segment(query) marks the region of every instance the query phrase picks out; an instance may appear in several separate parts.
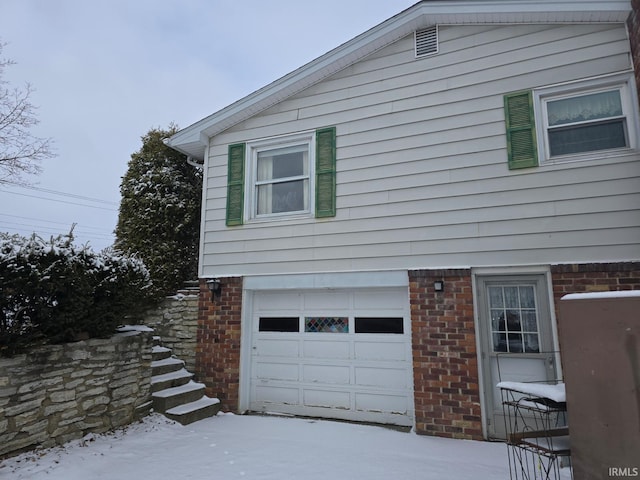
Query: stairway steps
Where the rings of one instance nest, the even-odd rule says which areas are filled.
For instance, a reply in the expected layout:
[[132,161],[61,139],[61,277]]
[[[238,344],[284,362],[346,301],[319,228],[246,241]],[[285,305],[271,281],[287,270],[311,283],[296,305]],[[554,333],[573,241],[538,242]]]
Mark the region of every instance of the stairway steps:
[[179,359],[172,357],[167,358],[151,362],[152,376],[155,376],[177,371],[184,368],[185,362]]
[[154,336],[153,340],[151,370],[151,395],[154,412],[162,413],[167,417],[185,425],[216,415],[222,406],[217,398],[211,398],[205,395],[205,385],[193,381],[193,374],[185,369],[185,362],[172,356],[172,350],[162,346],[162,338]]
[[152,376],[151,381],[151,389],[152,393],[169,388],[179,386],[186,384],[192,379],[194,375],[183,368],[177,371],[167,373],[160,375]]
[[200,399],[205,393],[205,385],[191,381],[189,383],[177,387],[173,387],[155,392],[152,395],[154,410],[158,412],[163,413],[168,410],[183,404],[192,402]]
[[172,353],[172,350],[168,348],[160,346],[153,346],[152,349],[152,361],[157,361],[171,357]]
[[173,420],[177,421],[183,425],[187,425],[196,421],[216,415],[220,410],[221,407],[220,402],[217,398],[211,398],[204,396],[196,401],[181,405],[168,410],[165,412],[165,416]]

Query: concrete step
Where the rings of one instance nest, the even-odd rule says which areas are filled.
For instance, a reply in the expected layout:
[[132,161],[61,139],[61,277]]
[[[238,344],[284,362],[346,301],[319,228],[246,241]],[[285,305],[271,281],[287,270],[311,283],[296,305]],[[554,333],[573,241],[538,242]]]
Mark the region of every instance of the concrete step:
[[163,413],[177,406],[193,402],[202,398],[205,392],[205,385],[191,381],[187,384],[162,390],[152,393],[153,405],[154,411],[161,413]]
[[165,416],[182,424],[183,425],[187,425],[196,421],[216,415],[220,410],[221,406],[220,401],[216,398],[211,398],[204,396],[198,400],[169,409],[165,412]]
[[155,376],[177,371],[184,368],[184,361],[178,359],[173,357],[169,357],[164,359],[151,362],[152,376]]
[[152,361],[156,361],[171,357],[172,353],[172,350],[168,348],[160,346],[153,346],[152,349]]
[[153,393],[162,390],[183,385],[188,383],[192,379],[194,375],[183,368],[177,371],[151,377],[151,392]]

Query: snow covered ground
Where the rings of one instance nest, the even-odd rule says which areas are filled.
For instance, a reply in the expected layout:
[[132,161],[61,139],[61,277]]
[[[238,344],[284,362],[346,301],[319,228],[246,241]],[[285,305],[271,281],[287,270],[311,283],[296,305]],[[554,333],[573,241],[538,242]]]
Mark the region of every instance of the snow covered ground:
[[175,423],[156,413],[140,422],[108,435],[91,435],[63,446],[10,458],[0,463],[0,479],[96,480],[103,479],[132,480],[161,479],[262,479],[266,480],[363,479],[371,480],[395,478],[429,480],[481,479],[486,480],[510,478],[505,444],[443,439],[401,432],[381,427],[306,419],[268,416],[243,416],[224,414],[186,426]]

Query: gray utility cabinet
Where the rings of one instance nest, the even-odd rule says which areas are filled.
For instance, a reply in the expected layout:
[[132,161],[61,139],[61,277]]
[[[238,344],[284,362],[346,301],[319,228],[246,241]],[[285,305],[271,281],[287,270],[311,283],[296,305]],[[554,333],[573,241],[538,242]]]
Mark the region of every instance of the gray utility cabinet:
[[577,294],[566,295],[561,300],[558,320],[560,347],[564,374],[573,471],[575,480],[607,479],[625,476],[640,477],[640,291],[626,291]]

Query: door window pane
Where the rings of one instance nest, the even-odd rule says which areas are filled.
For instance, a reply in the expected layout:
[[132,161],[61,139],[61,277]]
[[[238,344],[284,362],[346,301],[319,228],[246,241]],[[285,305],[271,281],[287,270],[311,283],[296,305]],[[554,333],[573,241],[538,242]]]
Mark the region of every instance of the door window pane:
[[533,285],[508,285],[488,287],[489,311],[491,321],[493,352],[530,353],[539,352],[537,312],[535,289]]

